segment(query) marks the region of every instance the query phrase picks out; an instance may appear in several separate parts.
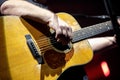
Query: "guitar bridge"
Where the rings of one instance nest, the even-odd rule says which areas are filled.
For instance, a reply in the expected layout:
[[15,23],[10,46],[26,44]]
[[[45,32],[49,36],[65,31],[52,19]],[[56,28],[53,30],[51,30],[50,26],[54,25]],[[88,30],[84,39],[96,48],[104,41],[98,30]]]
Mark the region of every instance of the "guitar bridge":
[[26,41],[27,39],[27,44],[33,56],[38,62],[39,64],[43,64],[44,63],[43,58],[40,54],[40,53],[36,47],[33,40],[29,34],[27,35],[25,35]]

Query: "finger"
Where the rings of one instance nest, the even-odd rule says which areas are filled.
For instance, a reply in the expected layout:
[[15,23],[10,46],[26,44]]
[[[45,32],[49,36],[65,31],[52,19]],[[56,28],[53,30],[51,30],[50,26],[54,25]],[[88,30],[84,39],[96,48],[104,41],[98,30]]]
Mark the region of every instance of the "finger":
[[60,37],[59,36],[63,33],[62,32],[61,28],[57,28],[59,29],[56,29],[56,33],[55,37],[56,39]]
[[63,36],[68,37],[68,33],[66,29],[62,29],[62,32]]
[[72,38],[72,29],[70,27],[67,33],[69,37],[70,41]]

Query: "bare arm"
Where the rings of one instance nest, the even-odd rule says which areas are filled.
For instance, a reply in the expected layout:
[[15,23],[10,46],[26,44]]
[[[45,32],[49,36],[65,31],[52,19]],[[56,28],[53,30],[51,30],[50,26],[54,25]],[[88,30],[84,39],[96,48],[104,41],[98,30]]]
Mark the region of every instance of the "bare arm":
[[54,29],[56,33],[56,37],[57,41],[62,42],[64,44],[68,43],[71,39],[72,37],[72,29],[63,21],[59,18],[58,17],[58,16],[51,11],[37,6],[30,3],[24,0],[16,0],[18,1],[14,0],[8,0],[10,1],[6,1],[2,4],[1,9],[1,13],[5,15],[13,15],[20,16],[31,19],[38,22],[45,24]]
[[21,0],[15,1],[17,0],[11,0],[9,1],[5,1],[1,6],[1,13],[7,15],[13,15],[25,17],[32,19],[39,22],[48,23],[52,16],[53,18],[54,14],[54,13],[48,10],[41,8],[30,3],[26,1]]
[[95,50],[95,52],[98,51],[99,51],[108,47],[112,46],[117,45],[116,42],[115,37],[113,36],[108,36],[110,37],[106,36],[108,37],[104,37],[92,38],[88,39],[89,42],[94,52]]

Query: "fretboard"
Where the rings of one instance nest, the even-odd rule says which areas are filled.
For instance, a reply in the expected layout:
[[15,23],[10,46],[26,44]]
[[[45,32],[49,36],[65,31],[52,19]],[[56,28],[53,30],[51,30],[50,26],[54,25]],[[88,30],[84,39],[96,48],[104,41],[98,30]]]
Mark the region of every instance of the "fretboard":
[[107,21],[102,23],[101,23],[90,26],[83,28],[80,29],[80,30],[73,32],[73,37],[72,41],[73,43],[78,41],[86,39],[99,34],[106,32],[113,29],[111,22],[112,21]]

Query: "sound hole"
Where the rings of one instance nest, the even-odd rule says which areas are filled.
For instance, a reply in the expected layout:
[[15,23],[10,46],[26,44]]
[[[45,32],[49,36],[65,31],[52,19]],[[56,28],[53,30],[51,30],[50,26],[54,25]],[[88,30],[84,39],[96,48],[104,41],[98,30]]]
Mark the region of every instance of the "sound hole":
[[68,52],[71,48],[72,44],[70,43],[66,45],[64,45],[60,42],[56,42],[58,41],[55,39],[55,32],[53,35],[52,33],[50,39],[51,43],[55,49],[63,52]]

